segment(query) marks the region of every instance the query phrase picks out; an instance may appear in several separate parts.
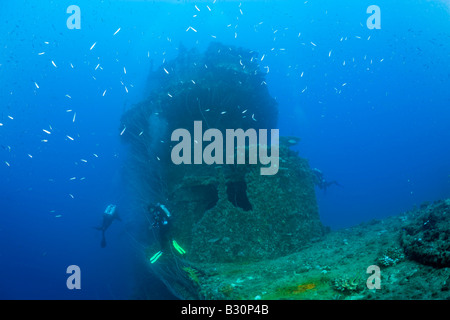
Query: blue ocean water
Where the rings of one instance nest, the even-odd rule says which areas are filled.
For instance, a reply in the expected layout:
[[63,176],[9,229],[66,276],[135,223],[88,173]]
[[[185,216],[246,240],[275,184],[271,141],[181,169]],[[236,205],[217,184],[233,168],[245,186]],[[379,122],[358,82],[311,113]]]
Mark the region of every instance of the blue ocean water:
[[[203,51],[212,40],[259,52],[270,93],[279,102],[279,135],[294,135],[302,139],[297,148],[301,156],[308,159],[311,167],[319,168],[328,180],[337,180],[341,186],[331,186],[326,193],[318,189],[317,196],[322,223],[334,229],[345,228],[362,222],[398,214],[424,202],[450,197],[450,92],[450,5],[448,1],[357,1],[108,1],[73,1],[0,1],[0,174],[2,182],[0,186],[0,299],[126,299],[132,296],[135,281],[149,281],[149,296],[155,299],[171,298],[160,284],[138,267],[141,247],[134,235],[136,215],[133,196],[124,186],[130,182],[123,173],[128,151],[119,140],[119,119],[125,109],[145,98],[149,71],[177,55],[180,44]],[[123,222],[115,222],[107,233],[108,247],[100,248],[100,233],[91,227],[100,225],[103,212],[108,203],[118,203]],[[79,265],[82,273],[81,290],[67,290],[68,265]],[[367,8],[374,3],[381,9],[381,29],[369,29]],[[77,5],[81,10],[81,29],[68,29],[69,5]]]

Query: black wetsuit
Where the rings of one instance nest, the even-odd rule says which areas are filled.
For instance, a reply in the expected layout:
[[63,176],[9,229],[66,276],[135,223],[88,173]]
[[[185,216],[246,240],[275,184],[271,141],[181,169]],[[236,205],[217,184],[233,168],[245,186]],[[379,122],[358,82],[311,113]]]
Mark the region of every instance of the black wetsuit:
[[101,244],[101,248],[105,248],[106,246],[105,232],[110,226],[115,219],[121,221],[120,217],[119,217],[115,208],[115,206],[112,213],[105,212],[103,215],[103,219],[102,226],[100,227],[96,227],[96,229],[102,231],[102,237]]
[[153,215],[154,220],[153,227],[158,228],[158,239],[162,250],[168,249],[170,246],[170,235],[171,225],[170,221],[171,217],[167,215],[167,214],[161,207],[161,205],[157,205],[151,206],[149,208],[150,213]]
[[319,170],[314,168],[310,171],[313,173],[313,178],[314,184],[318,186],[318,187],[326,192],[327,188],[332,185],[334,184],[338,186],[341,186],[338,182],[334,180],[332,181],[328,181],[323,177],[323,173]]

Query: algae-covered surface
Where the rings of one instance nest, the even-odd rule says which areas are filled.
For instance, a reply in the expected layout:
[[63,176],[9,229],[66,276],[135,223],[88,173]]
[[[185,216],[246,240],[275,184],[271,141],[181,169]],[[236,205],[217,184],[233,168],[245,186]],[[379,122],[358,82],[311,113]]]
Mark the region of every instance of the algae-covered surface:
[[175,239],[191,252],[191,259],[200,262],[230,262],[272,258],[293,252],[313,238],[320,237],[323,233],[323,228],[319,218],[313,183],[308,163],[293,152],[282,141],[279,156],[283,160],[280,172],[272,176],[260,176],[259,166],[243,166],[232,170],[223,166],[212,168],[197,167],[197,170],[184,169],[183,178],[176,180],[169,192],[168,205],[173,215],[173,225],[170,236]]
[[[193,264],[188,269],[188,277],[194,282],[200,299],[286,299],[290,300],[305,299],[350,299],[450,299],[450,265],[439,268],[418,262],[407,255],[399,240],[404,228],[421,220],[425,211],[434,211],[437,205],[445,212],[444,217],[450,213],[450,200],[448,200],[382,220],[375,220],[342,230],[330,232],[321,239],[310,243],[295,253],[281,257],[256,262]],[[367,289],[366,281],[373,273],[366,273],[370,265],[378,265],[380,269],[380,289]],[[444,250],[443,255],[449,254]],[[449,229],[447,220],[447,233]],[[185,258],[190,258],[188,253]]]

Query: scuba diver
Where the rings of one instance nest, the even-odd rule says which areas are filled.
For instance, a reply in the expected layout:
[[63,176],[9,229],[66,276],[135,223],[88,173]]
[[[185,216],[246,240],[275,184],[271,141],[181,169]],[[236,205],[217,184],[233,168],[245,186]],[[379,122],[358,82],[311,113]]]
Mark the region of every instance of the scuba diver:
[[170,221],[172,217],[171,213],[166,207],[166,206],[158,202],[154,205],[148,205],[148,212],[153,216],[153,221],[152,228],[158,228],[158,234],[160,247],[161,249],[149,258],[151,264],[155,263],[159,259],[163,253],[163,251],[169,251],[171,245],[180,255],[184,255],[186,252],[175,240],[171,238],[170,231],[171,225]]
[[111,204],[107,206],[103,215],[103,222],[101,227],[95,227],[95,229],[102,231],[102,233],[101,248],[105,248],[106,246],[105,232],[109,227],[115,219],[122,221],[117,212],[117,208],[116,205]]
[[332,185],[334,184],[342,187],[338,182],[334,180],[332,181],[327,181],[324,177],[322,171],[316,168],[310,169],[313,176],[313,181],[315,185],[326,192],[327,188]]
[[154,205],[149,205],[148,208],[149,213],[152,215],[154,221],[152,227],[159,229],[159,240],[161,247],[165,247],[170,241],[169,236],[169,232],[170,226],[169,222],[172,216],[169,210],[162,204],[158,202]]

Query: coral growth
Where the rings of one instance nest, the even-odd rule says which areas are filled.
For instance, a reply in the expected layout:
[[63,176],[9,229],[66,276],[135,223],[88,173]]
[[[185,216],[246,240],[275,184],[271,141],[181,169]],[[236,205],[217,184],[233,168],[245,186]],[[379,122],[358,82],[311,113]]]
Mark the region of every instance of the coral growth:
[[191,281],[197,285],[200,285],[199,274],[199,272],[195,269],[194,268],[185,266],[185,267],[182,268],[186,273],[188,277]]
[[266,293],[262,298],[272,300],[287,299],[302,299],[313,291],[317,289],[317,282],[308,282],[300,284],[294,284],[289,282],[283,285],[280,285],[270,292]]
[[426,205],[412,213],[415,217],[415,219],[403,227],[401,234],[401,243],[408,257],[421,263],[437,267],[450,267],[450,202],[448,199],[444,201],[439,201],[432,204]]
[[317,286],[313,283],[308,283],[306,284],[298,285],[296,289],[291,293],[294,294],[298,294],[303,293],[308,290],[314,289]]
[[361,290],[361,281],[360,277],[354,277],[352,278],[344,276],[339,278],[335,278],[332,282],[332,286],[334,290],[344,293],[348,293],[357,292]]
[[385,249],[382,253],[380,258],[378,258],[377,263],[380,267],[387,267],[395,265],[405,259],[405,256],[402,248],[396,247],[390,247],[392,248]]

